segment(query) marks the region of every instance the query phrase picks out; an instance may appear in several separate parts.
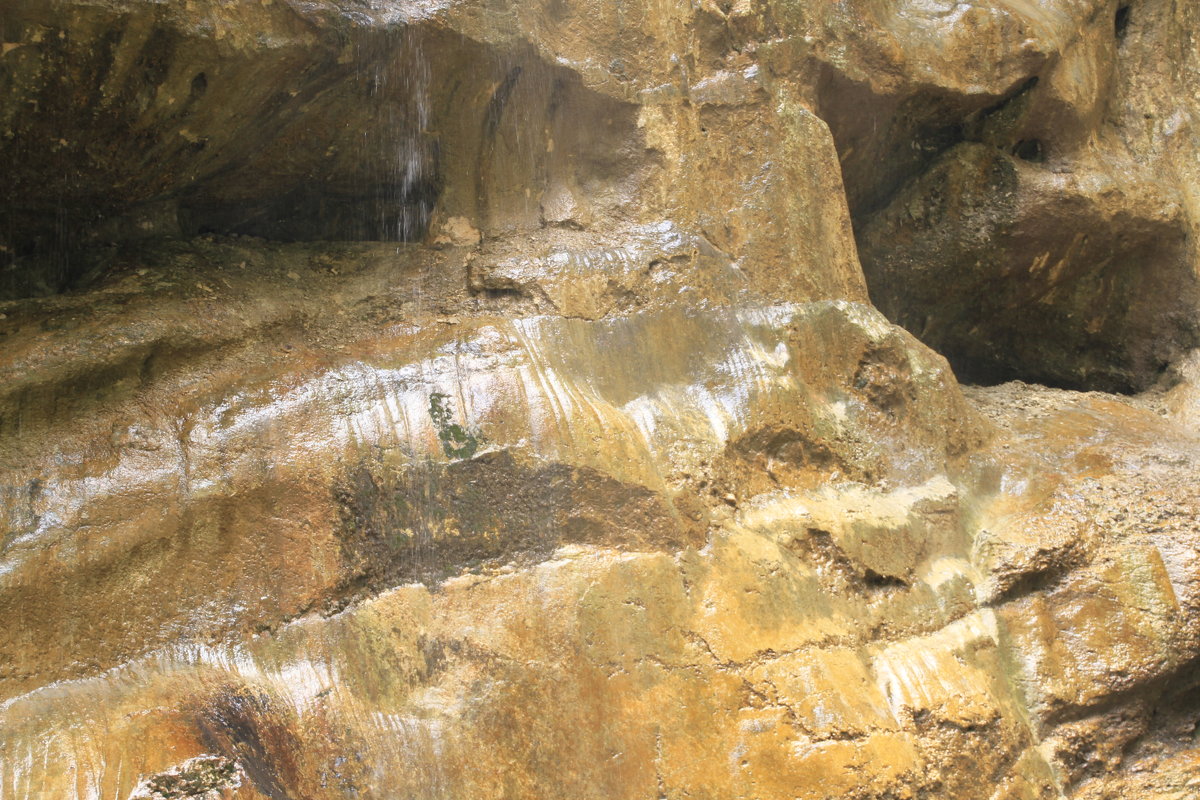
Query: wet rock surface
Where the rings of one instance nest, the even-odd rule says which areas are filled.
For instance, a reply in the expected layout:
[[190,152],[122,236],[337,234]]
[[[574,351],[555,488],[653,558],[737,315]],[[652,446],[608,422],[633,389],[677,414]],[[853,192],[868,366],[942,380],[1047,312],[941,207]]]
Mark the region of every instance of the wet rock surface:
[[853,3],[834,14],[813,13],[835,35],[817,48],[826,86],[821,109],[837,140],[871,297],[888,315],[948,357],[961,377],[989,383],[1018,378],[1074,388],[1134,391],[1149,388],[1166,366],[1196,346],[1195,170],[1197,147],[1193,98],[1197,89],[1196,9],[1171,2],[998,2],[969,7],[948,3],[898,3],[884,11]]
[[0,230],[0,797],[235,798],[931,798],[995,800],[1195,797],[1200,709],[1200,398],[1197,341],[1196,8],[1167,0],[956,3],[269,2],[256,4],[0,1],[0,161],[8,170]]
[[193,758],[174,768],[144,781],[130,796],[130,800],[170,800],[182,798],[199,798],[203,800],[216,800],[227,791],[238,788],[244,778],[238,763],[222,757],[205,755]]

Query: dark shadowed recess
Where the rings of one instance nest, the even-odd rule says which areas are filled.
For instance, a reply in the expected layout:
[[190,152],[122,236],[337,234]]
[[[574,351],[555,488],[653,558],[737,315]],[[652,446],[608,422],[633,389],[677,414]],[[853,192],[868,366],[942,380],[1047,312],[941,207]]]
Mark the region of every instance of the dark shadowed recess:
[[[1094,136],[1065,111],[1045,78],[1056,62],[1051,60],[996,99],[921,86],[883,96],[826,65],[819,86],[818,111],[829,124],[839,152],[856,239],[872,301],[886,315],[947,357],[960,380],[987,385],[1017,379],[1059,387],[1131,392],[1152,386],[1179,355],[1200,343],[1194,310],[1200,300],[1200,286],[1192,269],[1188,224],[1165,188],[1158,207],[1130,198],[1125,208],[1086,194],[1086,175],[1076,184],[1057,178],[1093,168],[1075,163],[1074,144]],[[1117,6],[1110,28],[1117,58],[1122,58],[1138,20],[1136,5]]]
[[[204,32],[179,28],[167,13],[145,6],[124,12],[98,9],[93,13],[112,16],[103,38],[77,36],[69,20],[8,19],[18,42],[22,24],[50,28],[37,44],[20,47],[0,80],[0,87],[21,80],[25,93],[12,92],[0,105],[12,103],[11,135],[0,139],[0,162],[7,164],[5,197],[0,203],[0,299],[60,292],[103,267],[115,248],[152,240],[209,234],[253,236],[280,241],[339,240],[411,241],[422,237],[441,190],[440,149],[430,97],[433,66],[423,54],[443,48],[454,58],[472,58],[463,39],[432,46],[411,29],[329,29],[315,43],[226,53]],[[133,31],[147,23],[155,26],[134,57],[133,69],[119,69]]]
[[468,218],[483,231],[503,233],[541,224],[537,198],[547,182],[572,183],[576,171],[620,177],[632,173],[638,151],[629,147],[630,131],[636,131],[634,108],[587,90],[574,72],[546,63],[527,45],[497,48],[439,28],[333,25],[314,28],[317,42],[227,51],[201,32],[175,29],[168,15],[147,4],[123,13],[99,7],[88,13],[117,15],[104,23],[119,31],[152,18],[156,28],[137,57],[138,68],[107,82],[118,48],[71,35],[69,21],[44,19],[37,24],[65,35],[46,35],[22,97],[0,97],[0,107],[13,102],[13,137],[0,137],[0,162],[13,164],[0,208],[0,301],[85,287],[121,255],[149,243],[207,235],[256,237],[276,241],[418,241],[425,237],[435,210]]
[[[357,26],[352,20],[304,29],[312,38],[265,47],[223,48],[206,32],[180,26],[166,8],[144,3],[131,9],[89,8],[94,26],[112,32],[101,39],[79,36],[70,18],[24,18],[21,10],[5,19],[6,41],[26,41],[23,25],[47,30],[36,45],[23,46],[6,58],[13,68],[0,74],[0,89],[22,88],[0,96],[0,110],[11,111],[11,136],[0,137],[0,163],[7,165],[5,196],[0,201],[0,300],[48,294],[77,287],[105,269],[115,251],[149,241],[206,235],[240,235],[280,241],[412,241],[424,238],[433,213],[455,182],[455,213],[469,215],[512,206],[511,198],[529,197],[525,187],[508,185],[537,175],[533,149],[509,128],[527,129],[574,112],[583,91],[576,75],[541,62],[530,47],[500,50],[437,28]],[[151,25],[128,70],[129,42]],[[578,125],[621,115],[604,106]]]

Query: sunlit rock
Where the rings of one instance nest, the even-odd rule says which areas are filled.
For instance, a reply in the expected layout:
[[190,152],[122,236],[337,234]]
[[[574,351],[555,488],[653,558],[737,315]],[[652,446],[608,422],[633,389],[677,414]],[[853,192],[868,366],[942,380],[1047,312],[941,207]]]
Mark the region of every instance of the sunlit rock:
[[[1200,694],[1200,526],[1197,345],[1196,5],[1156,0],[625,3],[606,0],[266,3],[0,0],[0,157],[7,187],[0,224],[0,798],[743,798],[747,800],[1085,800],[1196,796]],[[959,386],[1011,378],[1146,394],[1121,396],[1030,385]]]

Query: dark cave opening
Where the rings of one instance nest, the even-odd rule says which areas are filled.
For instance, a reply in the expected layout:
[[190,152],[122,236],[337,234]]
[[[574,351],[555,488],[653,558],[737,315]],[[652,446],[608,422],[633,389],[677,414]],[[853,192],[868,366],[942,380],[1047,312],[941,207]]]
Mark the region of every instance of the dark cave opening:
[[1132,17],[1132,5],[1126,4],[1118,7],[1114,19],[1114,31],[1115,35],[1118,40],[1123,40],[1127,34]]

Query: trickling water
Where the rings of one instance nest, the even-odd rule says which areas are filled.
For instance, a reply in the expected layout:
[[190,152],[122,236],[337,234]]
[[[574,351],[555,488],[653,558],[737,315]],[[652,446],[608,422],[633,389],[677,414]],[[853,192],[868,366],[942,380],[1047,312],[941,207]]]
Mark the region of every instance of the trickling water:
[[400,210],[389,230],[385,219],[380,226],[391,235],[387,237],[406,242],[418,238],[427,227],[437,192],[439,148],[430,127],[429,85],[430,81],[430,66],[420,37],[405,27],[400,44],[400,90],[405,102],[401,109],[406,118],[398,121],[398,144],[394,164],[386,185],[396,188],[389,199]]
[[413,241],[424,234],[440,189],[440,143],[431,128],[430,85],[431,68],[421,35],[408,26],[403,26],[359,52],[358,58],[367,63],[365,83],[369,102],[374,106],[374,124],[361,132],[362,192],[375,199],[363,212],[367,215],[359,222],[365,237],[388,241]]

